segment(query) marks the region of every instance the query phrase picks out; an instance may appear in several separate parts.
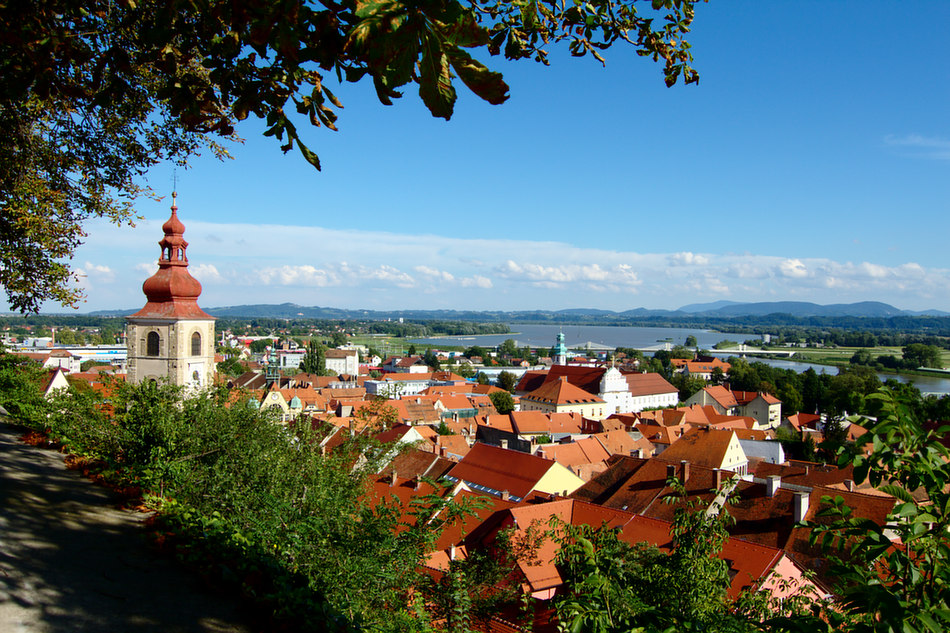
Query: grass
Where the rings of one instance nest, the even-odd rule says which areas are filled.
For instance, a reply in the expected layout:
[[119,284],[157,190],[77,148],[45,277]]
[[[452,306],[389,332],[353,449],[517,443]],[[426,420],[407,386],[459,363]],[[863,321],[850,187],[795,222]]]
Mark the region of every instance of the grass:
[[[797,352],[792,360],[831,365],[848,365],[852,356],[859,350],[867,350],[875,360],[881,356],[891,355],[899,358],[903,357],[901,347],[878,346],[871,348],[849,347],[819,348],[805,348]],[[950,367],[950,350],[941,349],[941,367]],[[899,373],[915,373],[911,371],[903,371]]]

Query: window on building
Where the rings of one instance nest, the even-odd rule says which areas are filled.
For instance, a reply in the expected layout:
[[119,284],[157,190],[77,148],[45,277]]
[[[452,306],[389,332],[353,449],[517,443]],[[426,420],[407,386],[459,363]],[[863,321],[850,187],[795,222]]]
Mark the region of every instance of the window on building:
[[198,332],[194,332],[191,338],[191,356],[201,356],[201,334]]
[[160,352],[160,335],[156,332],[149,332],[147,336],[146,345],[146,356],[158,356]]

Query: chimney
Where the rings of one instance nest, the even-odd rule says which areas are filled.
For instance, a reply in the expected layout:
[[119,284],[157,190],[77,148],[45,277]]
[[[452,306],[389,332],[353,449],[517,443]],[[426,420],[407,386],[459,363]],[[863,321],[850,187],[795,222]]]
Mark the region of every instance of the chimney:
[[501,499],[504,501],[508,501],[510,496],[509,490],[505,490],[501,492]]
[[456,547],[454,544],[450,546],[449,555],[450,560],[456,560]]
[[809,509],[809,493],[805,492],[796,492],[793,501],[793,518],[795,523],[799,523],[803,521]]
[[719,468],[714,468],[715,484],[715,489],[718,491],[722,487],[723,479],[723,470]]
[[508,441],[507,439],[503,439],[501,440],[500,441],[500,447],[504,449],[508,449]]
[[778,475],[770,475],[766,480],[766,486],[767,496],[770,498],[774,497],[781,486],[781,477]]
[[667,479],[671,478],[676,477],[676,466],[673,464],[668,464],[667,467]]
[[681,460],[681,465],[682,479],[684,483],[689,479],[690,471],[690,463],[686,460]]
[[855,487],[854,485],[854,481],[850,479],[846,479],[843,483],[847,491],[852,492],[853,492]]
[[422,483],[418,476],[414,479],[414,490],[418,492],[421,488],[421,483]]
[[397,485],[398,479],[397,473],[395,469],[392,471],[391,478],[391,484],[390,482],[391,487],[393,487]]

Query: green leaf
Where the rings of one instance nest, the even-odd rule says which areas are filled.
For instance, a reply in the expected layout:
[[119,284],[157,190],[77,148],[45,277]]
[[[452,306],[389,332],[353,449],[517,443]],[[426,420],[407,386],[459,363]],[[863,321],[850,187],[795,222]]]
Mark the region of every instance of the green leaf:
[[359,19],[364,19],[403,10],[407,7],[401,2],[395,2],[392,0],[377,0],[363,1],[357,0],[355,14]]
[[456,97],[456,93],[452,85],[452,77],[448,57],[442,49],[438,40],[434,35],[428,33],[423,36],[422,45],[422,57],[420,61],[419,94],[425,104],[433,115],[448,120],[452,117]]
[[442,27],[440,32],[447,44],[469,48],[483,46],[489,43],[490,35],[489,31],[480,25],[471,11],[466,11]]
[[452,67],[466,86],[479,97],[494,105],[504,103],[509,97],[508,91],[509,87],[504,81],[501,73],[491,71],[481,63],[474,59],[466,52],[458,48],[450,48],[447,53]]
[[911,494],[905,489],[903,487],[889,484],[885,484],[878,487],[879,490],[888,494],[906,503],[914,503],[914,500]]
[[315,167],[317,170],[321,170],[321,166],[320,161],[317,155],[298,140],[297,145],[301,153],[305,160]]

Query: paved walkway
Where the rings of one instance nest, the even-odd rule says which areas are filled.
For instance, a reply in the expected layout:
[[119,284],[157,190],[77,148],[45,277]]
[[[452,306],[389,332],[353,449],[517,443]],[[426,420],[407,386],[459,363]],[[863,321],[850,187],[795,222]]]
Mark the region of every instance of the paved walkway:
[[0,421],[0,630],[4,633],[112,632],[159,633],[250,633],[235,603],[205,591],[197,580],[148,548],[141,524],[146,515],[116,509],[111,503],[111,493],[66,469],[60,453],[26,446],[17,440],[23,431]]

